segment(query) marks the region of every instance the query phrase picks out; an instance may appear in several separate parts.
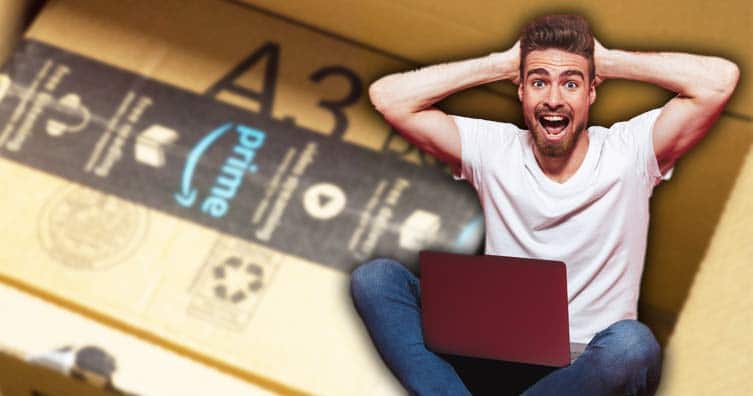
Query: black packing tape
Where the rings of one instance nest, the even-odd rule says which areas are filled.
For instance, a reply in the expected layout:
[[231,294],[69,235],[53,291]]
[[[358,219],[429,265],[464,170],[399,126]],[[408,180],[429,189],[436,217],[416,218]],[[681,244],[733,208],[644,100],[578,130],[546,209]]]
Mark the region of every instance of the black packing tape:
[[288,120],[281,121],[118,68],[27,38],[2,70],[0,85],[0,156],[122,198],[232,235],[347,272],[360,262],[376,256],[393,257],[414,266],[419,248],[471,253],[478,251],[483,230],[481,211],[474,191],[468,184],[454,181],[440,167],[413,164],[386,150],[378,152],[303,128]]

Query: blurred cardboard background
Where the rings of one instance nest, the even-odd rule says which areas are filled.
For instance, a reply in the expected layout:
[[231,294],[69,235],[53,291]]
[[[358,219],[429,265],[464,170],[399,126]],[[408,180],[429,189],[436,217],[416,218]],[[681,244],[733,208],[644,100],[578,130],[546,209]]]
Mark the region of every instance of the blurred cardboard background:
[[[751,151],[753,138],[753,89],[750,76],[753,71],[753,3],[743,0],[715,3],[697,0],[684,2],[641,0],[627,4],[574,1],[487,2],[375,1],[284,2],[247,0],[233,7],[217,7],[235,19],[246,6],[301,29],[328,35],[352,47],[367,50],[371,55],[359,58],[366,75],[372,79],[390,72],[507,49],[513,42],[523,22],[534,16],[554,12],[575,12],[588,17],[599,40],[607,47],[649,51],[668,50],[718,55],[734,60],[742,69],[739,87],[721,119],[703,142],[678,163],[672,180],[656,189],[652,204],[652,220],[640,308],[641,319],[651,326],[665,347],[666,362],[660,395],[753,394],[753,381],[748,374],[753,368],[753,297],[751,287],[753,254],[749,236],[753,231],[753,209],[749,203],[753,185]],[[671,95],[657,88],[633,82],[610,81],[602,86],[592,112],[593,123],[609,124],[664,103]],[[501,120],[521,121],[513,85],[501,83],[449,99],[448,107],[455,113]],[[194,52],[211,46],[197,45],[178,35],[156,31],[132,33],[147,42],[150,34],[158,33],[161,41],[173,42],[168,47],[157,43],[142,53],[120,54],[107,62],[132,63],[134,71],[142,71],[151,64],[145,59],[165,57],[164,48],[183,48],[184,60],[199,58],[208,66],[222,64],[216,54]],[[68,12],[77,14],[97,29],[127,29],[107,13],[105,1],[97,5],[62,7]],[[88,40],[77,42],[79,52],[95,54],[107,45],[105,38]],[[360,115],[367,130],[386,131],[375,114]],[[307,45],[304,34],[287,38],[286,46]],[[179,85],[195,84],[198,90],[208,83],[180,81],[165,79]],[[209,30],[214,27],[203,25],[198,15],[194,26]],[[347,57],[351,54],[329,50],[333,57]],[[294,85],[286,95],[298,97]],[[57,41],[75,41],[63,35]],[[369,140],[357,136],[351,138],[363,142]],[[365,112],[369,103],[358,104]],[[312,125],[320,122],[311,114]]]

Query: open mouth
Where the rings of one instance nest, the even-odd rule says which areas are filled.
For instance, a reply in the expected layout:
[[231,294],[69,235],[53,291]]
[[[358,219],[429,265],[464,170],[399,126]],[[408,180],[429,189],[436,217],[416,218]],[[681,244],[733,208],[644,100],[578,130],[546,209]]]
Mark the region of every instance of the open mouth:
[[567,116],[559,114],[547,114],[543,115],[539,115],[538,120],[541,125],[545,130],[547,134],[551,137],[558,137],[564,133],[564,131],[569,124],[570,120]]

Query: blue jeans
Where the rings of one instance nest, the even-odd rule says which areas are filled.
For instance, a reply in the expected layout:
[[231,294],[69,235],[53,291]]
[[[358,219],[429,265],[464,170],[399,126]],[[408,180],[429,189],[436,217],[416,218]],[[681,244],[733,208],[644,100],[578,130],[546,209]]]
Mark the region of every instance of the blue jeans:
[[[398,262],[390,259],[375,259],[355,268],[351,278],[351,292],[356,308],[361,316],[380,355],[396,377],[411,394],[422,395],[469,395],[470,391],[453,366],[443,357],[427,349],[423,341],[420,314],[420,290],[419,279]],[[622,320],[596,334],[580,357],[569,366],[551,370],[523,392],[523,396],[550,395],[653,395],[658,387],[661,368],[661,354],[659,346],[650,330],[644,325],[634,320]],[[503,389],[509,373],[497,373],[491,380],[499,382],[499,388]]]

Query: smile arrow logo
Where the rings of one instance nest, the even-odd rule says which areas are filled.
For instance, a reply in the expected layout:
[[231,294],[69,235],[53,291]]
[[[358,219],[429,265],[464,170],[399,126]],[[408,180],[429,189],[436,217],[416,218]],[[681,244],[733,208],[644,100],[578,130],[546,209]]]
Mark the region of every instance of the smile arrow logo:
[[199,161],[202,156],[207,149],[225,133],[232,127],[232,123],[227,123],[212,131],[206,136],[192,149],[187,158],[182,177],[181,190],[174,194],[177,203],[184,207],[191,207],[195,202],[197,194],[197,190],[191,187],[192,178]]

